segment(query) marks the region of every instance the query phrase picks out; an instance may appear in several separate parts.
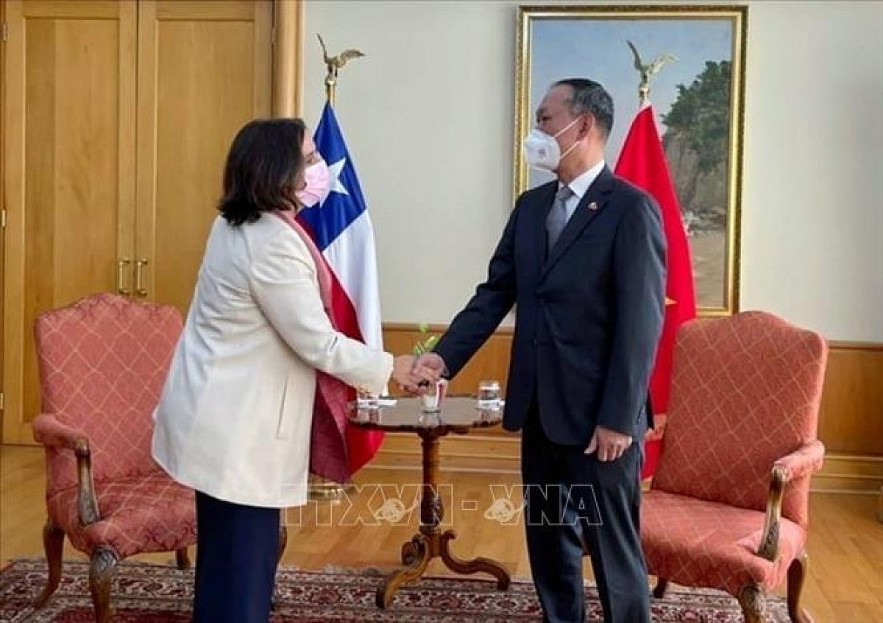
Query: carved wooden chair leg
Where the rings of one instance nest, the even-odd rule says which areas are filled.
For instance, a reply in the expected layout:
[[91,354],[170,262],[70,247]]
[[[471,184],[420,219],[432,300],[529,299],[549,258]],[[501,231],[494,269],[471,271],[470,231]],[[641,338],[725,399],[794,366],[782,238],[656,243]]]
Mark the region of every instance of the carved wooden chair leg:
[[653,597],[659,599],[663,598],[668,586],[669,580],[665,578],[659,577],[655,586],[652,593]]
[[804,580],[808,565],[808,556],[804,550],[800,555],[794,559],[788,569],[787,588],[787,598],[789,617],[793,623],[811,623],[812,620],[804,609],[800,607],[800,599]]
[[189,558],[188,549],[186,548],[182,548],[175,551],[176,557],[176,564],[178,569],[185,570],[191,568],[191,562]]
[[40,608],[45,605],[57,589],[61,579],[63,546],[65,535],[63,531],[52,524],[51,520],[47,519],[43,529],[43,541],[45,554],[48,565],[48,583],[44,590],[34,602],[35,608]]
[[111,581],[119,559],[116,553],[109,549],[98,549],[93,554],[91,560],[89,583],[95,612],[96,623],[110,623],[112,619],[110,604],[110,595]]
[[764,592],[757,585],[748,585],[741,590],[738,596],[738,600],[742,609],[745,623],[765,623],[766,604]]

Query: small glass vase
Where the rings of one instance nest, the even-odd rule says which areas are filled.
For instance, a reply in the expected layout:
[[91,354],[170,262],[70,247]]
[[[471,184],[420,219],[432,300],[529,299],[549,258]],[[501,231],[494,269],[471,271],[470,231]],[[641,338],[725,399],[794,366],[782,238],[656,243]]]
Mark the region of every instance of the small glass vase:
[[434,388],[430,387],[426,393],[420,396],[421,402],[421,411],[424,413],[439,413],[442,408],[446,394],[448,382],[447,380],[442,379],[437,381]]

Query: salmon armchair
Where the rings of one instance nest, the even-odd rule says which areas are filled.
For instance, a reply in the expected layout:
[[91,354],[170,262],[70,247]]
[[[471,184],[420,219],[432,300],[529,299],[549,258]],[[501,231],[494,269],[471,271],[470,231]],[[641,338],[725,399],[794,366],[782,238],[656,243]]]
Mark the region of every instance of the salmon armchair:
[[171,480],[151,458],[152,418],[181,329],[181,315],[172,307],[140,303],[125,297],[103,293],[87,297],[67,307],[42,313],[35,326],[43,412],[32,421],[35,439],[45,446],[48,519],[42,532],[49,571],[48,585],[36,601],[37,608],[46,604],[57,588],[61,579],[63,542],[66,535],[75,548],[91,557],[90,588],[98,623],[111,621],[110,584],[117,562],[131,555],[152,552],[175,551],[179,568],[189,567],[187,548],[196,542],[195,504],[193,491]]
[[642,503],[642,541],[649,572],[659,578],[653,595],[661,599],[670,581],[686,586],[722,589],[738,599],[747,623],[765,621],[765,594],[787,581],[788,612],[793,623],[812,621],[799,603],[808,561],[806,550],[810,477],[821,468],[825,450],[817,436],[818,412],[827,356],[827,344],[819,334],[797,328],[768,313],[746,312],[728,318],[696,320],[683,326],[677,337],[670,403],[659,468]]

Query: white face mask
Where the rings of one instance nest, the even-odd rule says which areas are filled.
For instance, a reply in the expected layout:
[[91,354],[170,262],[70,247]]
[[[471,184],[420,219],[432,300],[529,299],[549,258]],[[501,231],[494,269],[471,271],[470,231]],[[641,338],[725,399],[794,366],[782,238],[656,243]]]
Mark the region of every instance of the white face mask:
[[523,141],[523,155],[528,165],[535,168],[552,172],[556,171],[561,159],[572,151],[577,146],[577,140],[562,154],[556,138],[574,125],[582,117],[578,117],[553,136],[534,128]]

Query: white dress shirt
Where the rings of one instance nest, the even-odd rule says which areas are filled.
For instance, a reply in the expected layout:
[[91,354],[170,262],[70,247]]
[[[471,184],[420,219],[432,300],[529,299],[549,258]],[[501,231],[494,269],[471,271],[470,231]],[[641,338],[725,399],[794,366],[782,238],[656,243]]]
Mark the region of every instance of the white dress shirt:
[[[574,179],[568,185],[573,194],[565,203],[567,222],[572,216],[580,202],[585,195],[592,184],[603,169],[605,165],[605,161],[601,160],[597,164]],[[559,189],[564,185],[559,183]]]

